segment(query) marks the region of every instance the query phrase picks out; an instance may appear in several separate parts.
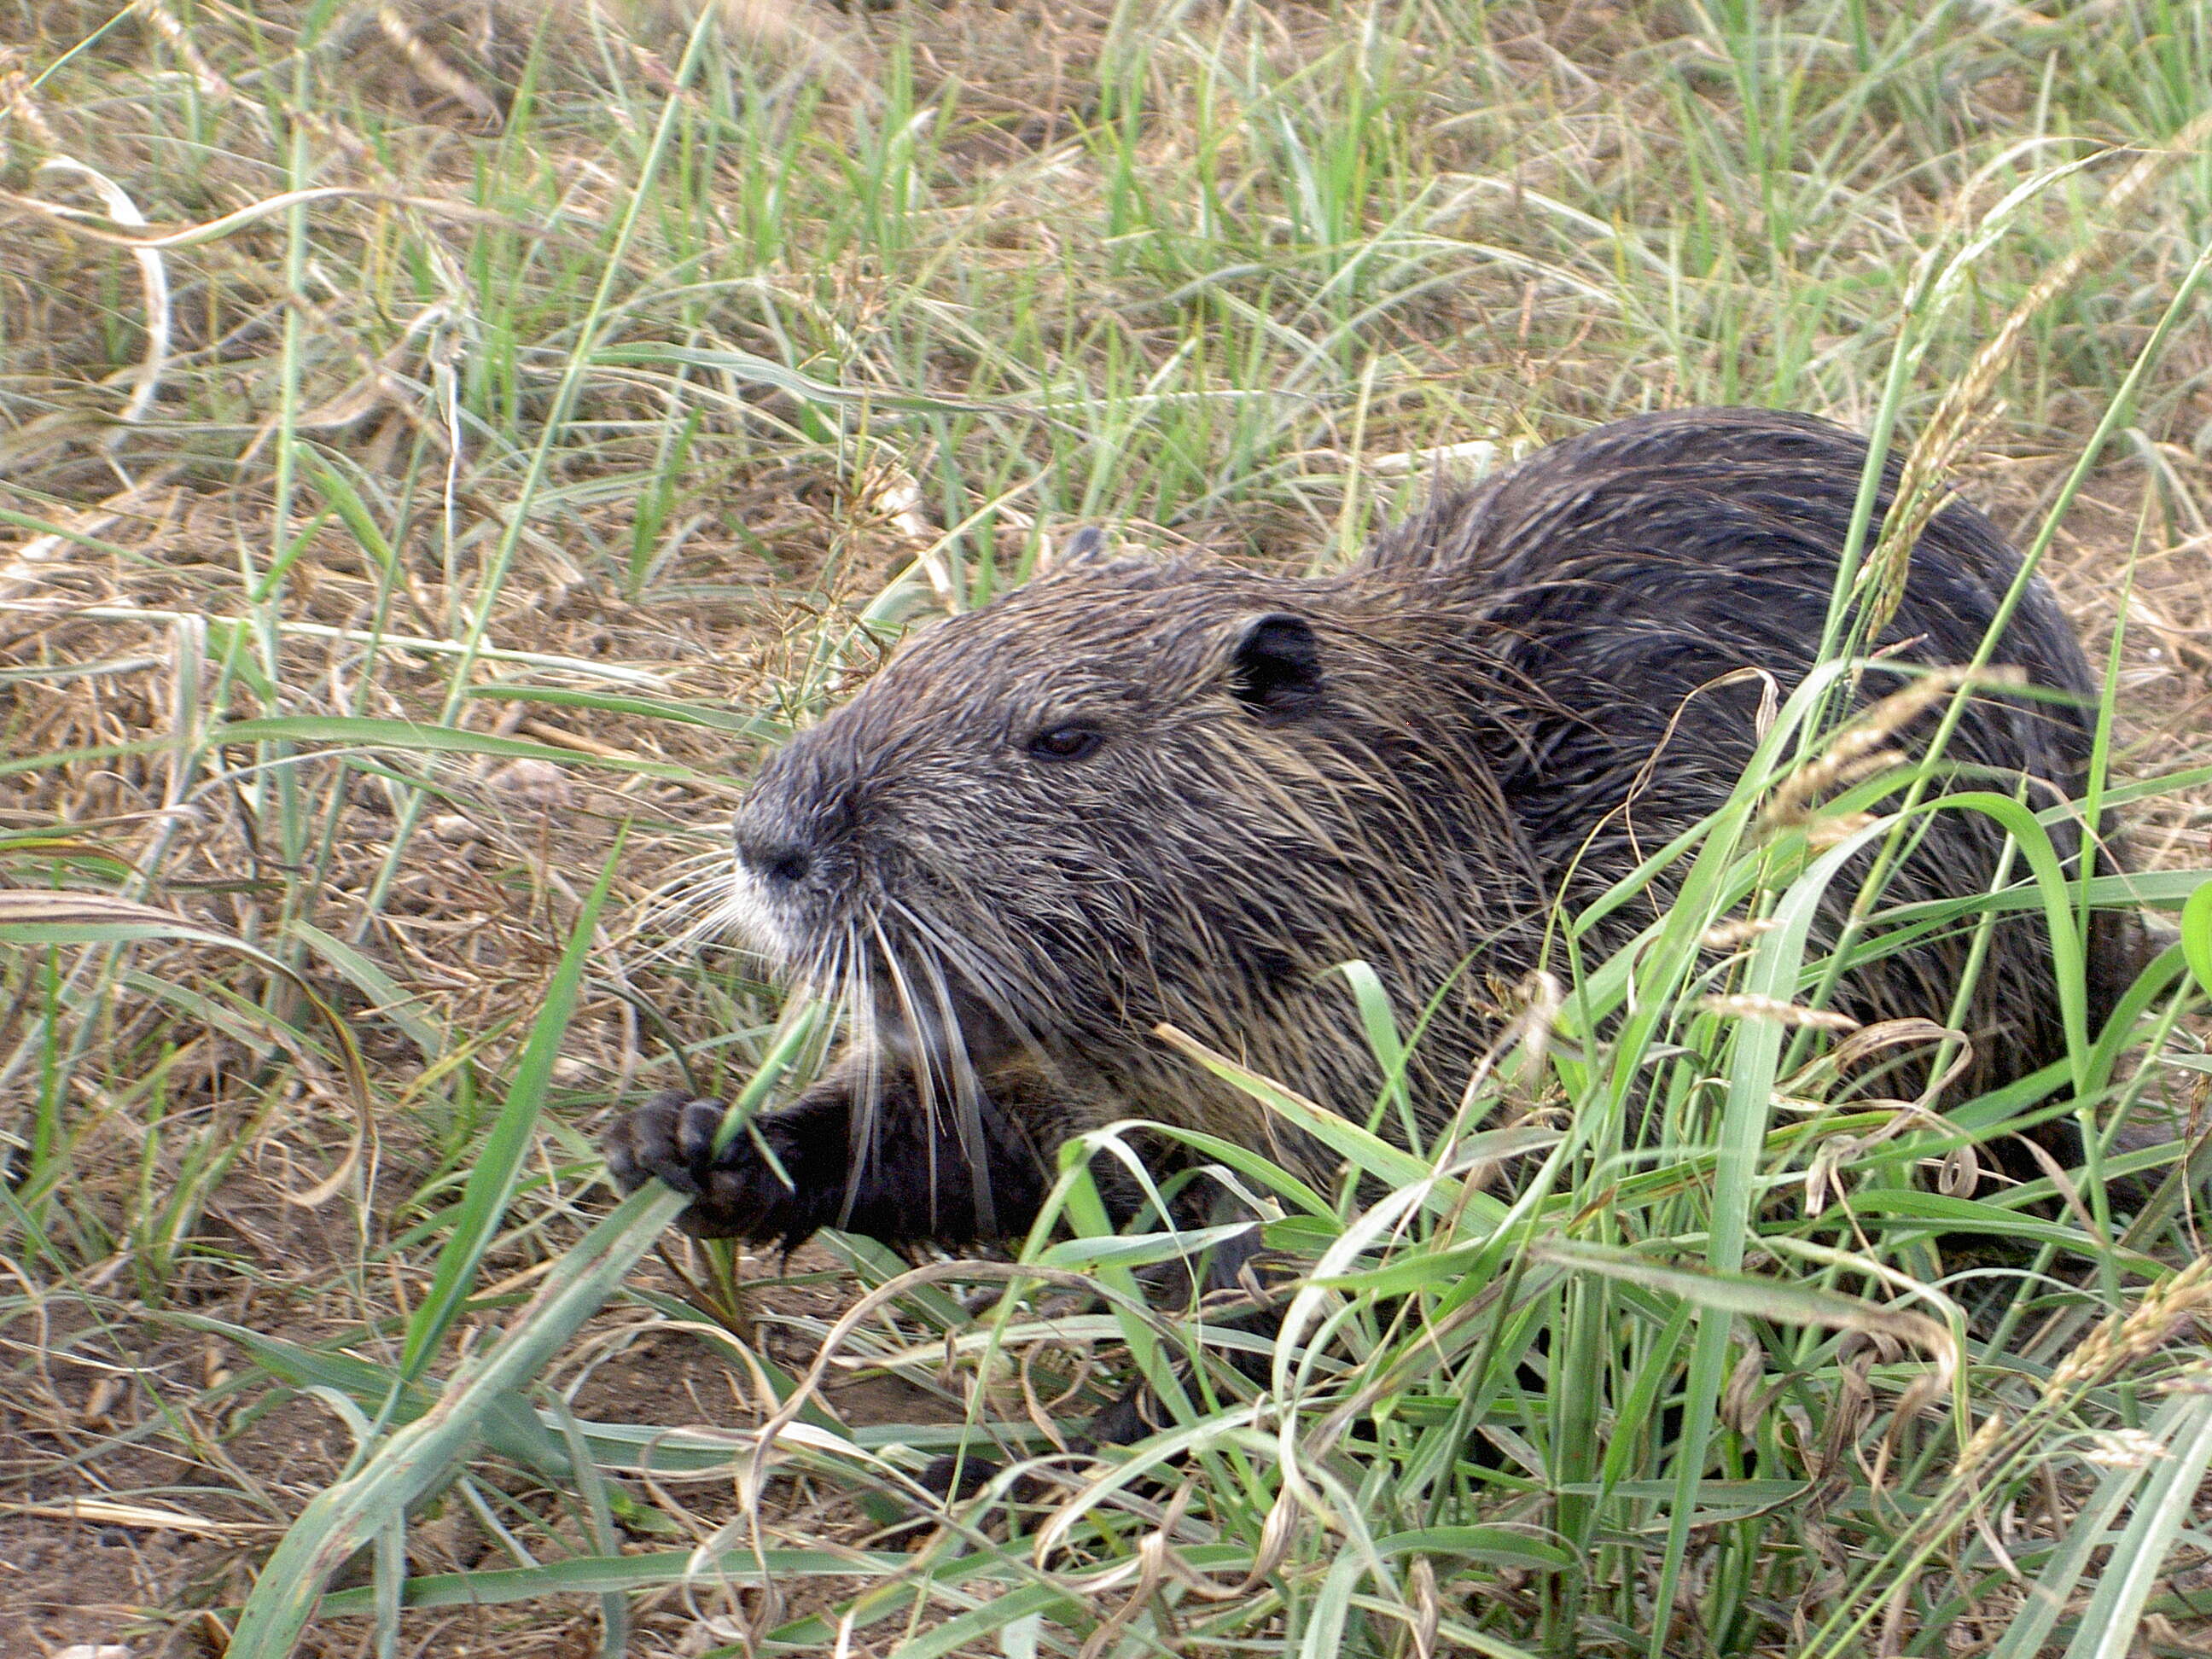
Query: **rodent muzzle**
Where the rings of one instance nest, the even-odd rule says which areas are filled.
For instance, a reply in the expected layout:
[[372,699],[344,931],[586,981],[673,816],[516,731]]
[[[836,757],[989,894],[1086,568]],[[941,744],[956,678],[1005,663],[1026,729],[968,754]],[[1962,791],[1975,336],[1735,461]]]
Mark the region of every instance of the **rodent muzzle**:
[[797,967],[805,959],[822,935],[821,911],[832,872],[821,848],[774,814],[750,806],[739,812],[732,829],[732,860],[724,917],[754,946],[787,968]]
[[816,861],[812,850],[798,840],[750,828],[740,822],[733,837],[735,856],[748,872],[771,890],[797,887],[813,872]]

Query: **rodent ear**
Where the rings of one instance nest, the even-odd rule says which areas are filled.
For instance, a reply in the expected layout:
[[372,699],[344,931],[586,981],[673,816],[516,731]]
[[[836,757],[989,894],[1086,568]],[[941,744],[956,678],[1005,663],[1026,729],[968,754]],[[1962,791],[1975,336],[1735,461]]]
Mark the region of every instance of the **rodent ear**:
[[1231,658],[1234,695],[1271,724],[1297,720],[1315,711],[1322,702],[1323,684],[1319,643],[1310,624],[1303,617],[1275,612],[1252,620],[1236,645]]

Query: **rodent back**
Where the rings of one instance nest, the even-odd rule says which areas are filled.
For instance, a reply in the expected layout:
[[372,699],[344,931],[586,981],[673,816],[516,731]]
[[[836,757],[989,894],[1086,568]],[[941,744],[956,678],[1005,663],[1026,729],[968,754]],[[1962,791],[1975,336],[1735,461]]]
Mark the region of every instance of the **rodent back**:
[[[1511,678],[1537,692],[1521,725],[1529,760],[1507,771],[1539,847],[1577,833],[1615,764],[1650,772],[1643,807],[1657,822],[1674,821],[1718,782],[1730,787],[1751,751],[1761,696],[1793,689],[1814,666],[1856,501],[1868,447],[1858,437],[1814,417],[1757,410],[1681,410],[1623,421],[1546,450],[1487,489],[1451,500],[1377,542],[1369,563],[1380,574],[1423,568],[1431,581],[1455,574],[1476,590]],[[2076,793],[2087,753],[2092,678],[2071,629],[2043,583],[2022,585],[1992,659],[2077,702],[1977,697],[1945,759],[2043,780],[2048,799]],[[1934,516],[1914,546],[1900,602],[1872,650],[1884,662],[1931,666],[1968,663],[1996,623],[2020,574],[2019,558],[1981,513],[1955,500]],[[1892,503],[1900,467],[1892,456],[1881,476],[1870,523],[1878,528]],[[1863,676],[1869,697],[1895,689],[1902,679],[1878,661]],[[1670,811],[1660,805],[1669,788],[1687,793]]]
[[[1494,630],[1505,680],[1529,691],[1496,767],[1527,842],[1571,904],[1594,895],[1725,800],[1753,750],[1763,702],[1796,688],[1814,665],[1868,455],[1861,440],[1821,421],[1755,410],[1699,410],[1634,418],[1553,447],[1483,490],[1450,499],[1378,542],[1367,563],[1368,580],[1466,583]],[[1901,598],[1859,680],[1863,701],[1903,683],[1893,665],[1948,665],[1968,663],[2002,621],[1992,661],[2017,668],[2057,701],[1975,693],[1941,758],[1974,786],[2022,793],[2038,808],[2080,794],[2092,744],[2092,676],[2071,628],[2040,580],[2021,580],[2019,558],[1980,512],[1954,500],[1928,522],[1913,549]],[[1967,1091],[2033,1071],[2064,1050],[2048,940],[2037,921],[2002,922],[1966,1016],[1977,1047]],[[1979,813],[1940,811],[1884,892],[1888,904],[1969,895],[1995,879],[2004,836]],[[1860,971],[1839,988],[1837,1006],[1860,1018],[1947,1018],[1966,965],[1963,944],[1938,940]],[[2124,975],[2118,922],[2100,917],[2092,927],[2091,1018],[2101,1018]],[[1899,480],[1893,458],[1881,473],[1871,524],[1880,526]],[[1850,880],[1830,890],[1823,933],[1841,927]],[[2063,821],[2051,830],[2062,858],[2079,852],[2078,831]]]

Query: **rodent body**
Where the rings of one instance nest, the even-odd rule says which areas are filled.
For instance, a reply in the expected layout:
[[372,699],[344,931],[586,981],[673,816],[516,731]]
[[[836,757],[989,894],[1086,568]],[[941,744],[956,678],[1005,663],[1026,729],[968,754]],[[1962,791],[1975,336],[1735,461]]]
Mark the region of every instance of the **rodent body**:
[[[1163,1022],[1323,1103],[1364,1116],[1382,1081],[1342,963],[1370,963],[1407,1022],[1429,1010],[1407,1070],[1408,1095],[1431,1125],[1447,1116],[1500,1024],[1500,996],[1538,963],[1555,903],[1576,910],[1726,800],[1753,750],[1762,699],[1789,693],[1813,666],[1867,453],[1860,439],[1810,416],[1705,409],[1632,418],[1561,444],[1384,533],[1342,574],[1292,580],[1200,561],[1078,557],[987,606],[925,630],[836,713],[770,757],[736,822],[738,910],[793,980],[843,1000],[851,1034],[825,1079],[714,1156],[715,1104],[661,1097],[616,1127],[609,1157],[627,1186],[658,1173],[696,1195],[684,1224],[696,1233],[794,1241],[832,1224],[899,1243],[972,1244],[1021,1237],[1035,1217],[1060,1139],[1123,1117],[1173,1123],[1302,1160],[1261,1109],[1159,1041]],[[2092,745],[2090,672],[2052,596],[2037,581],[2021,593],[1995,656],[2061,699],[1973,698],[1945,755],[2044,805],[2079,793]],[[1922,532],[1901,601],[1875,649],[1907,665],[1961,665],[1974,656],[2020,567],[1984,516],[1954,501]],[[1970,1009],[1971,1091],[2027,1074],[2066,1051],[2048,941],[2038,922],[1999,925]],[[1853,1018],[1948,1018],[1971,942],[1960,935],[1917,944],[1843,980],[1829,1005]],[[1940,811],[1889,884],[1887,902],[1973,893],[1995,878],[2002,837],[1978,814]],[[2093,1018],[2109,1005],[2115,974],[2101,933],[2090,985]],[[1650,919],[1626,911],[1583,946],[1601,957]],[[1870,670],[1867,700],[1904,683]]]

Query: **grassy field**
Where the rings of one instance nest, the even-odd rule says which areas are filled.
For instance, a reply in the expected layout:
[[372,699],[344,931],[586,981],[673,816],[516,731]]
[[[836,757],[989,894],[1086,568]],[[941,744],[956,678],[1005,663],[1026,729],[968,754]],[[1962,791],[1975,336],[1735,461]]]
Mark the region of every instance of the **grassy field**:
[[[984,601],[1078,524],[1291,572],[1332,566],[1448,472],[1645,408],[1741,401],[1826,413],[1952,474],[2041,563],[2107,678],[2098,787],[2145,866],[2132,883],[2029,879],[2042,831],[2022,815],[2018,887],[1922,922],[1982,927],[1995,903],[2045,907],[2063,938],[2092,899],[2179,912],[2201,872],[2212,764],[2212,10],[2196,3],[1570,3],[731,0],[722,11],[509,4],[0,2],[0,1650],[128,1641],[133,1653],[1549,1656],[2166,1655],[2212,1643],[2212,1282],[2197,1271],[2208,1073],[2191,971],[2212,975],[2212,913],[2190,915],[2108,1032],[2082,1031],[2065,1075],[1930,1115],[1850,1097],[1802,1031],[1744,1000],[1819,977],[1784,920],[1832,872],[1835,839],[1883,834],[1914,775],[1891,771],[1790,815],[1791,728],[1664,881],[1680,896],[1637,953],[1583,966],[1470,1093],[1474,1138],[1441,1172],[1347,1127],[1340,1150],[1392,1199],[1286,1195],[1269,1240],[1304,1276],[1264,1396],[1210,1350],[1184,1420],[1124,1460],[1052,1459],[915,1531],[923,1464],[955,1444],[1047,1455],[1137,1368],[1158,1376],[1194,1325],[1142,1303],[1132,1267],[1176,1242],[1097,1238],[1080,1182],[1031,1265],[906,1262],[831,1236],[786,1261],[676,1243],[666,1194],[615,1204],[593,1146],[601,1123],[653,1087],[767,1097],[819,1062],[822,1040],[727,943],[696,937],[729,809],[763,749],[837,701],[910,623]],[[2088,1167],[1972,1200],[1970,1148],[2069,1100],[2091,1130]],[[1626,1154],[1626,1084],[1665,1102],[1663,1164]]]

